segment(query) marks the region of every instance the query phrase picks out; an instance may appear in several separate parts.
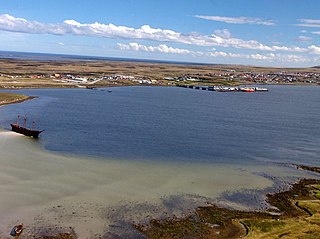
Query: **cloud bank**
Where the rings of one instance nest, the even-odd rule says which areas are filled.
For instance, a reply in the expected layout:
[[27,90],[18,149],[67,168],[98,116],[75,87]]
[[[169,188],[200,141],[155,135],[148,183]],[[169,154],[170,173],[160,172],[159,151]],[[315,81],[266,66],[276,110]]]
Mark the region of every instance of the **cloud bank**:
[[[263,54],[245,54],[217,51],[214,48],[212,51],[206,52],[196,51],[198,52],[187,50],[188,49],[173,48],[163,44],[156,46],[150,46],[139,44],[134,42],[127,44],[118,43],[117,45],[119,49],[124,50],[148,52],[155,53],[155,52],[177,54],[181,54],[195,56],[200,56],[210,58],[227,58],[232,59],[236,58],[241,59],[249,59],[259,61],[263,61],[274,62],[276,61],[281,62],[300,63],[304,63],[319,62],[320,58],[315,58],[305,57],[300,55],[290,54],[277,54],[273,53]],[[313,45],[306,50],[320,55],[320,47],[317,47]]]

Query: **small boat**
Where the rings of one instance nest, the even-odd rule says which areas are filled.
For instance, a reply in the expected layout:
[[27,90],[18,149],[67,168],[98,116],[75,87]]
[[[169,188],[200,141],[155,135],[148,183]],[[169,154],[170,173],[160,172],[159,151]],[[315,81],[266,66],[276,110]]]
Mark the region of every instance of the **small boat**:
[[44,131],[45,130],[38,130],[34,129],[35,123],[34,121],[31,129],[26,127],[26,117],[24,117],[24,121],[23,126],[20,126],[20,116],[18,116],[18,122],[15,124],[10,124],[12,128],[12,131],[17,132],[15,133],[23,134],[23,135],[35,138],[38,138],[40,133]]

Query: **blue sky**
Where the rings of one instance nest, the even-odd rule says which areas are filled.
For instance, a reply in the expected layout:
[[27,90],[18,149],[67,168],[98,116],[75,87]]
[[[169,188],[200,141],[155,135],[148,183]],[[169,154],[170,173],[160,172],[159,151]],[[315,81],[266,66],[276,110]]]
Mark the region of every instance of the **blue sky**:
[[56,0],[52,1],[30,0],[16,0],[4,1],[0,0],[0,50],[99,56],[195,62],[205,63],[255,65],[261,66],[299,67],[320,65],[320,1],[316,0],[167,0],[156,1],[146,0]]

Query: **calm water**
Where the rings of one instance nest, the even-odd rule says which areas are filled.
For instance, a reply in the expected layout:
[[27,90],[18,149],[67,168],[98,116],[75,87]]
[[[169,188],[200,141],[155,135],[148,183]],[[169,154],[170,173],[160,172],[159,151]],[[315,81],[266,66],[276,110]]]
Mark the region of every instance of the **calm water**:
[[46,129],[39,140],[43,147],[49,150],[88,156],[97,156],[128,159],[201,161],[216,163],[235,163],[291,162],[306,164],[320,165],[319,159],[320,151],[320,106],[320,87],[310,86],[268,86],[270,91],[266,93],[230,93],[212,92],[171,87],[116,87],[110,92],[106,89],[95,90],[77,89],[48,89],[26,90],[16,91],[25,94],[39,96],[38,99],[15,105],[11,105],[0,108],[0,126],[9,129],[10,122],[15,122],[18,114],[27,115],[30,120],[35,119],[39,129]]

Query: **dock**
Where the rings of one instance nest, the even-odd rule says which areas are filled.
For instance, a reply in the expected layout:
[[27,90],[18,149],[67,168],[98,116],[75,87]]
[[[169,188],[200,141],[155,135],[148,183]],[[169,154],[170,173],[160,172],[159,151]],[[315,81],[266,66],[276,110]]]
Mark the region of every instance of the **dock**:
[[184,85],[178,84],[177,87],[181,87],[186,88],[200,90],[214,91],[221,92],[267,92],[268,90],[267,88],[253,87],[239,87],[221,86],[208,86],[190,85]]

